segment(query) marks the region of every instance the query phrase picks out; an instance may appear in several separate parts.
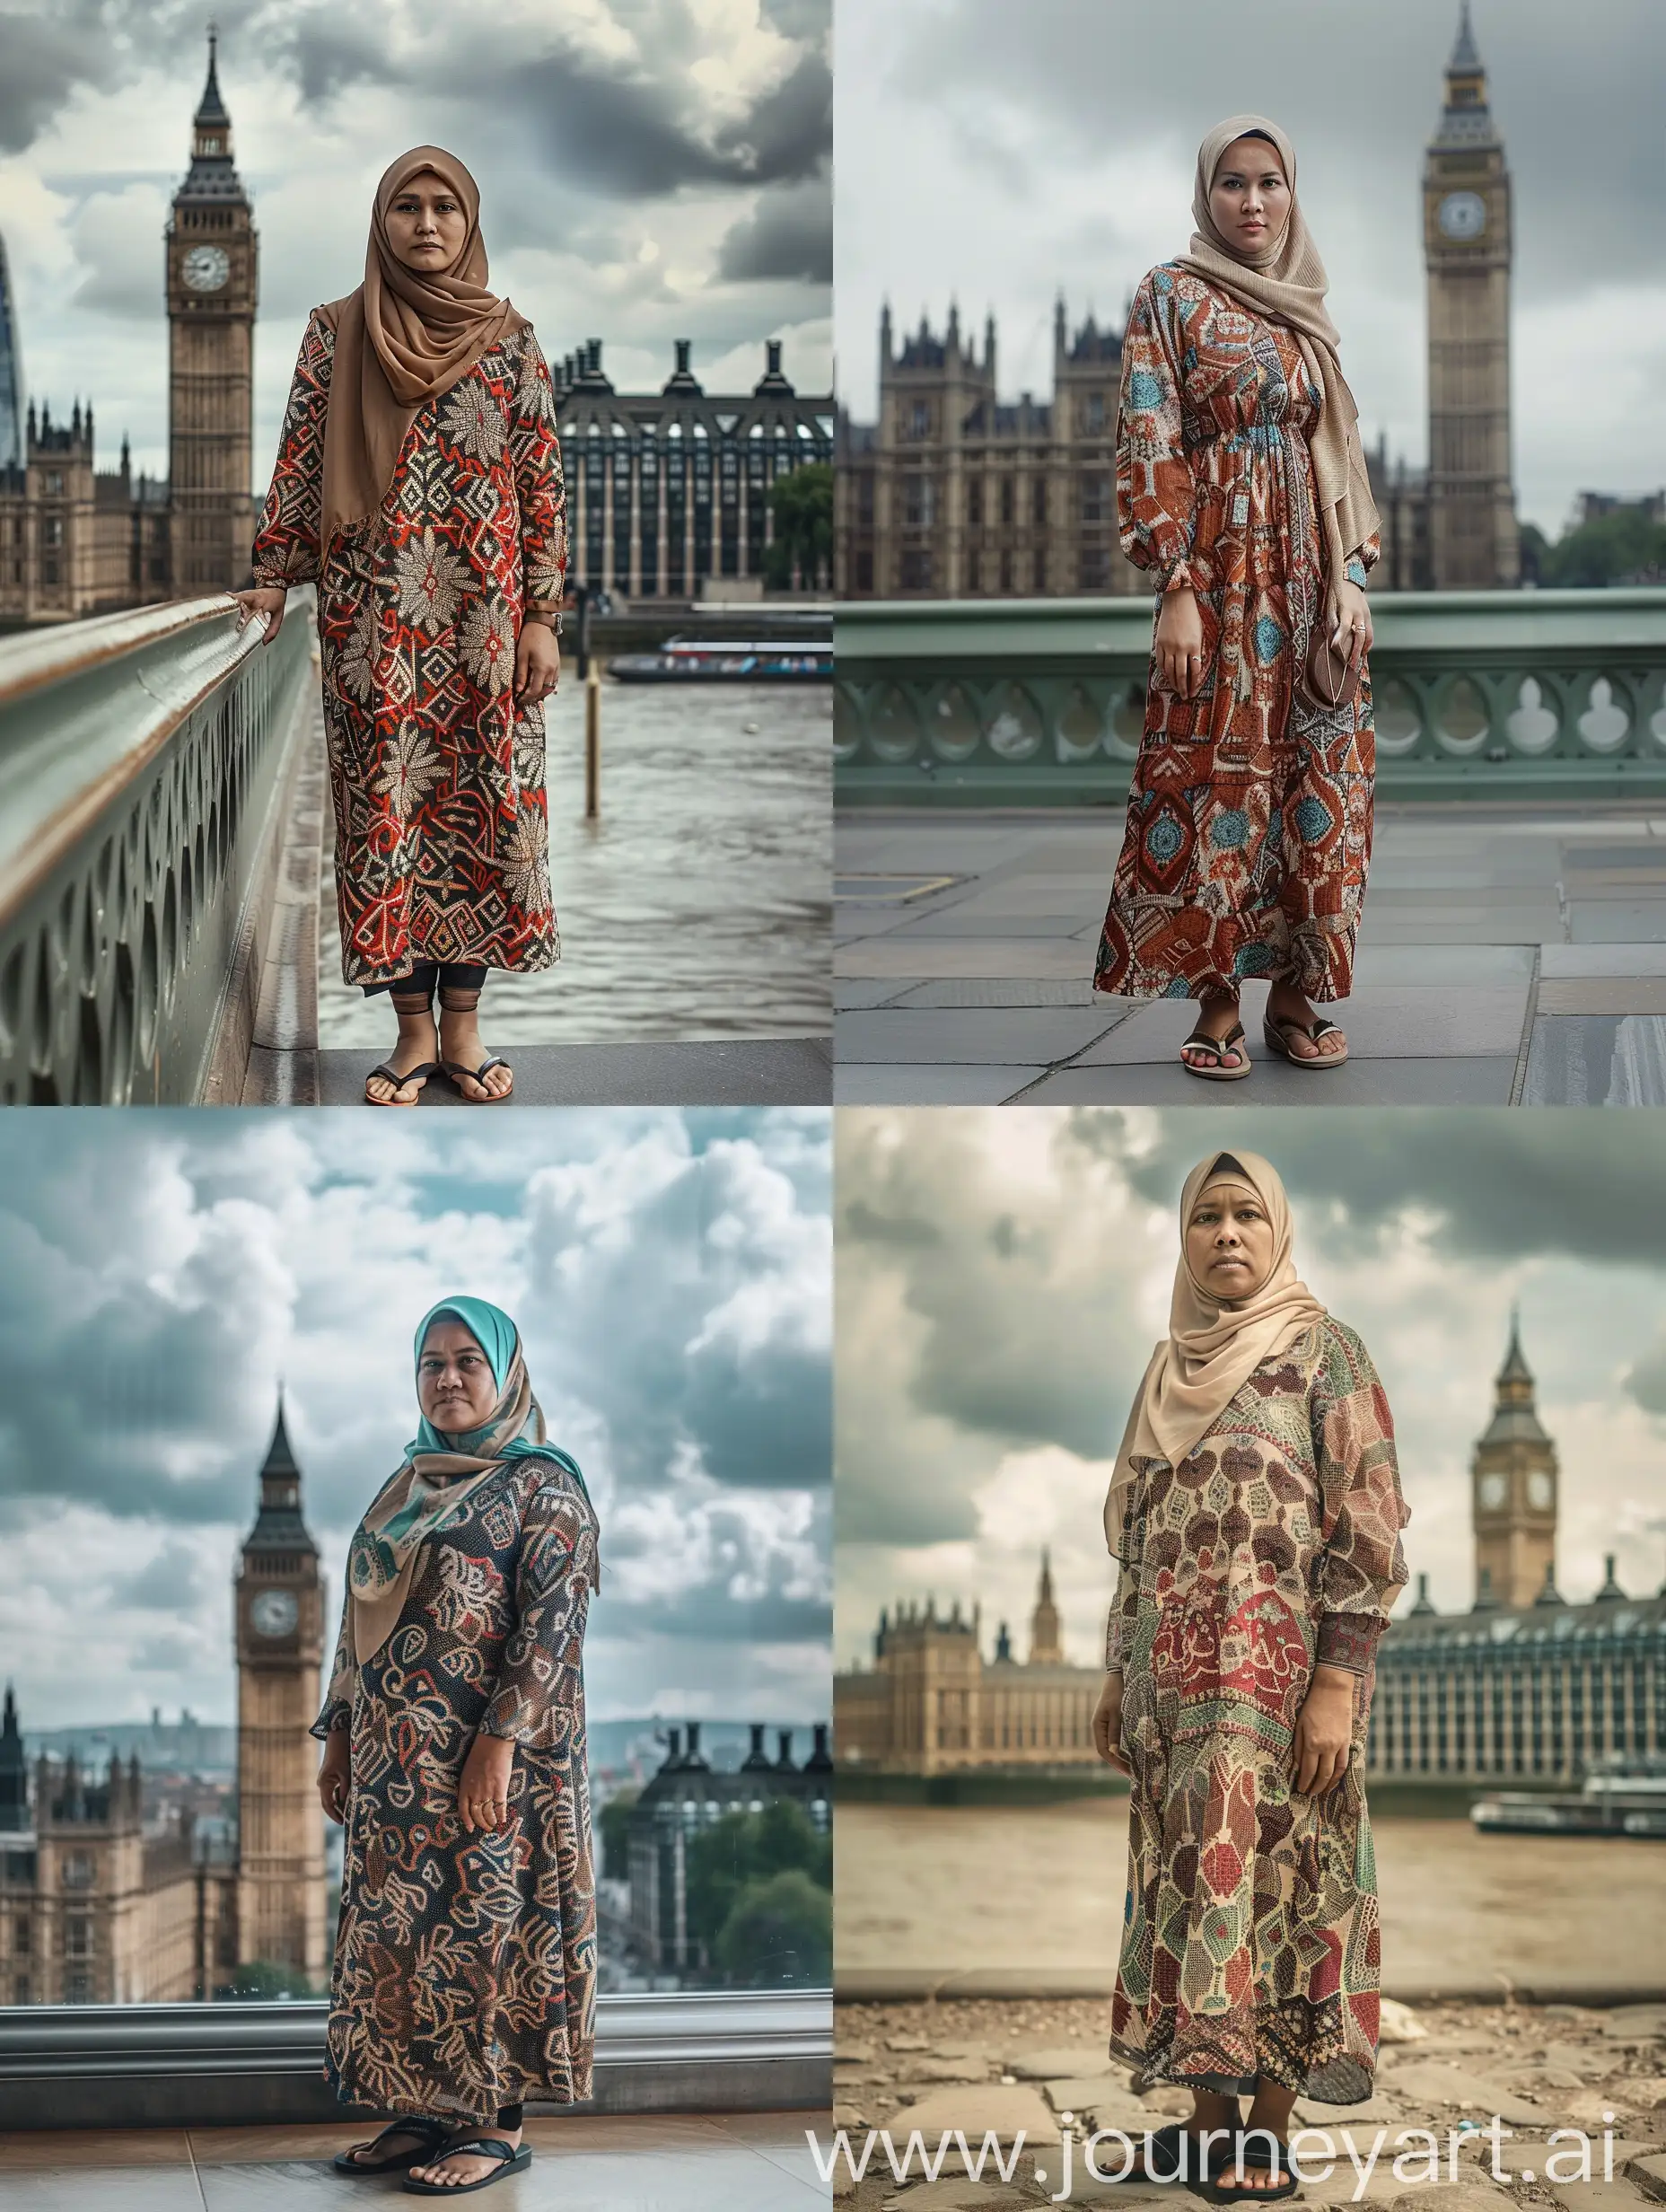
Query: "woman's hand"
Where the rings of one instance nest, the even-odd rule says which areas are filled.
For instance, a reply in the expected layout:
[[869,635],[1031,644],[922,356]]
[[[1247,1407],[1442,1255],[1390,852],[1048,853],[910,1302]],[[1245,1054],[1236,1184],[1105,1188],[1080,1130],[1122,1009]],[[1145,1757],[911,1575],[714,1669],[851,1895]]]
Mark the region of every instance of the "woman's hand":
[[515,699],[523,707],[539,702],[556,691],[560,673],[560,652],[555,631],[546,622],[523,622],[517,642],[515,659]]
[[458,1810],[465,1828],[471,1833],[478,1829],[493,1832],[509,1826],[508,1796],[516,1746],[513,1741],[478,1732],[475,1737],[464,1764],[458,1788]]
[[1302,1795],[1315,1795],[1329,1788],[1346,1769],[1350,1756],[1355,1707],[1355,1676],[1346,1670],[1320,1665],[1317,1667],[1296,1722],[1292,1751],[1294,1786]]
[[240,632],[252,618],[261,618],[265,629],[264,643],[270,644],[280,629],[286,602],[286,586],[268,586],[256,588],[232,594],[240,608],[238,625]]
[[349,1731],[345,1727],[332,1731],[327,1739],[317,1780],[320,1802],[328,1818],[338,1824],[345,1824],[350,1793],[350,1755]]
[[1351,664],[1356,663],[1371,647],[1373,635],[1372,619],[1366,592],[1355,584],[1346,580],[1338,586],[1339,620],[1331,640],[1337,650],[1346,652]]
[[1101,1760],[1126,1775],[1131,1775],[1131,1768],[1119,1745],[1123,1683],[1120,1671],[1107,1674],[1092,1716],[1092,1727],[1095,1749]]
[[1166,687],[1183,698],[1192,698],[1201,688],[1205,667],[1203,620],[1196,594],[1189,587],[1180,586],[1165,592],[1156,625],[1154,648],[1158,675]]

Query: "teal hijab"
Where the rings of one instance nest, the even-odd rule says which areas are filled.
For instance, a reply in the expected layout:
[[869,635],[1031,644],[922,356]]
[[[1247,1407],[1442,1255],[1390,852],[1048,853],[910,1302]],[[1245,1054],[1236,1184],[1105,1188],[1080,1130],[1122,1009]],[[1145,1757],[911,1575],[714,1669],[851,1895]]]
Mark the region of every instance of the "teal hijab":
[[485,1300],[464,1296],[446,1298],[429,1311],[416,1331],[413,1368],[418,1371],[426,1336],[437,1320],[453,1319],[468,1330],[489,1362],[498,1393],[492,1413],[482,1426],[466,1432],[441,1432],[423,1415],[416,1436],[407,1445],[404,1462],[368,1509],[351,1541],[348,1567],[356,1659],[361,1665],[385,1642],[399,1618],[421,1545],[460,1515],[473,1492],[516,1458],[550,1459],[571,1475],[589,1503],[582,1472],[569,1454],[548,1444],[542,1411],[530,1388],[518,1330],[509,1316]]

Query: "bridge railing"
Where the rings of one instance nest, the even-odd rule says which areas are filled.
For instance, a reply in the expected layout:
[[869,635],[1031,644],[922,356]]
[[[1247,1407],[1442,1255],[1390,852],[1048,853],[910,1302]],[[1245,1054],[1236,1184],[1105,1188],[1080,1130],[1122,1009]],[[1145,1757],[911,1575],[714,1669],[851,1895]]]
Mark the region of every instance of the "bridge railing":
[[[836,796],[843,805],[1074,805],[1125,800],[1141,734],[1153,616],[1150,597],[1133,599],[863,602],[839,608],[836,619]],[[1650,797],[1666,795],[1666,588],[1371,595],[1375,640],[1371,656],[1380,792],[1407,800]]]
[[308,719],[314,652],[311,587],[293,593],[279,636],[267,647],[255,624],[239,633],[232,602],[224,594],[93,619],[0,639],[0,1103],[189,1103],[228,1093],[215,1068],[250,1015],[238,1000],[258,971],[257,909],[270,889],[284,788]]

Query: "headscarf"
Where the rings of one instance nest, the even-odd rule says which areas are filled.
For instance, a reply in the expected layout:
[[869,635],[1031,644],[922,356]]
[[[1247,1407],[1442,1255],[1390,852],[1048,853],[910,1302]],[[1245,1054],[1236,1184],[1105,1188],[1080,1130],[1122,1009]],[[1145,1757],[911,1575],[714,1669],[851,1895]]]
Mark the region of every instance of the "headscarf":
[[415,1363],[418,1371],[428,1330],[440,1319],[456,1320],[469,1332],[490,1364],[499,1395],[486,1423],[468,1432],[443,1433],[422,1416],[417,1435],[406,1447],[404,1462],[365,1512],[349,1548],[347,1578],[356,1664],[361,1665],[384,1644],[399,1619],[421,1545],[460,1515],[472,1494],[507,1463],[522,1456],[538,1456],[555,1461],[574,1478],[589,1501],[582,1474],[570,1456],[547,1443],[543,1415],[530,1383],[518,1332],[510,1317],[486,1301],[466,1296],[448,1298],[427,1312],[415,1334]]
[[[1253,1152],[1214,1150],[1188,1175],[1180,1199],[1181,1247],[1172,1289],[1169,1333],[1154,1348],[1125,1430],[1105,1506],[1105,1529],[1109,1549],[1118,1550],[1124,1495],[1135,1479],[1134,1458],[1162,1459],[1175,1467],[1194,1449],[1260,1362],[1294,1341],[1328,1312],[1297,1276],[1292,1254],[1293,1221],[1282,1181],[1269,1162]],[[1202,1191],[1223,1181],[1253,1192],[1267,1216],[1274,1244],[1271,1268],[1262,1286],[1245,1299],[1225,1304],[1205,1290],[1191,1272],[1184,1234]]]
[[[1339,336],[1324,305],[1328,278],[1297,198],[1294,148],[1280,127],[1258,115],[1238,115],[1219,124],[1205,136],[1197,156],[1193,208],[1197,226],[1187,254],[1176,257],[1175,264],[1214,283],[1251,311],[1289,326],[1295,334],[1305,363],[1322,395],[1320,423],[1309,442],[1326,554],[1328,627],[1334,629],[1339,608],[1337,586],[1345,578],[1346,561],[1380,526],[1357,426],[1357,409],[1338,360]],[[1290,190],[1289,219],[1279,239],[1251,258],[1232,246],[1214,221],[1209,195],[1222,155],[1237,138],[1262,135],[1276,148]]]
[[[320,545],[322,557],[337,528],[376,512],[390,487],[407,432],[423,404],[451,389],[495,342],[530,325],[518,311],[487,288],[488,259],[478,226],[479,190],[465,164],[442,148],[422,145],[405,153],[385,171],[375,193],[362,286],[322,311],[336,334],[325,432]],[[401,190],[429,171],[454,193],[467,215],[468,230],[457,257],[443,272],[409,268],[394,254],[387,234],[387,214]]]

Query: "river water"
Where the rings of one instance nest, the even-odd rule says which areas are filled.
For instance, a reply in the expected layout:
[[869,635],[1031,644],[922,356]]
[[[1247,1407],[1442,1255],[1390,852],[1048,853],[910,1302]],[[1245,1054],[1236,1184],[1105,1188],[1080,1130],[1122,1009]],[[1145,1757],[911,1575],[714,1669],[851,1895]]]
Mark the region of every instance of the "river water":
[[[1118,1960],[1126,1891],[1127,1798],[1118,1795],[1036,1807],[922,1807],[844,1801],[835,1818],[835,1974],[855,1968],[918,1969],[944,1975],[978,1968],[1077,1970],[1104,1966],[1108,1988]],[[1467,1820],[1372,1815],[1382,1915],[1383,1986],[1390,1994],[1490,1989],[1509,1979],[1629,1988],[1666,1984],[1666,1917],[1660,1909],[1666,1846],[1626,1839],[1479,1835]]]
[[[828,685],[622,685],[602,681],[601,822],[583,821],[583,687],[567,673],[549,717],[548,759],[552,877],[563,957],[538,976],[488,976],[482,1024],[491,1046],[825,1035],[830,1031],[831,695]],[[333,879],[327,851],[320,935],[320,1043],[325,1048],[385,1047],[392,1026],[386,1004],[342,983]]]

